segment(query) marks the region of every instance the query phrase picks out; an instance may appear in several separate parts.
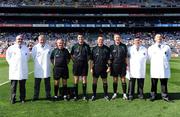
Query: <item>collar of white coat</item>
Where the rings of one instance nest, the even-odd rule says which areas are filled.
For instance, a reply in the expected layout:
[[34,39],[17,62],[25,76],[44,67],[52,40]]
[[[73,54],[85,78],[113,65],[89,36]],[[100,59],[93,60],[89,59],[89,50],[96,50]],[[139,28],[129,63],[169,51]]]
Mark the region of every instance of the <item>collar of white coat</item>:
[[[42,46],[39,42],[37,45],[38,47],[42,47]],[[46,48],[47,46],[47,44],[45,43],[43,48]]]
[[[133,48],[136,49],[138,47],[135,45],[133,45]],[[139,45],[139,51],[142,47],[142,45]]]
[[164,43],[157,43],[153,44],[157,47],[159,46],[157,45],[161,45],[161,49],[164,45]]
[[[15,43],[14,46],[18,48],[19,48],[19,44]],[[21,44],[21,46],[20,44],[21,48],[25,45]]]

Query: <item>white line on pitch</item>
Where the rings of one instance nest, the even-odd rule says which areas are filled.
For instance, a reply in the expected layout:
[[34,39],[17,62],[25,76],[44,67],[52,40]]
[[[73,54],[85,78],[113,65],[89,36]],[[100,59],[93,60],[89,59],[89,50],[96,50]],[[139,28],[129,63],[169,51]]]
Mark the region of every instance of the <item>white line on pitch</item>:
[[[11,81],[7,81],[5,82],[0,84],[0,86],[4,85],[10,82]],[[35,71],[32,71],[28,73],[28,75],[33,73]]]
[[7,81],[5,82],[0,84],[0,86],[1,86],[10,82],[11,81]]

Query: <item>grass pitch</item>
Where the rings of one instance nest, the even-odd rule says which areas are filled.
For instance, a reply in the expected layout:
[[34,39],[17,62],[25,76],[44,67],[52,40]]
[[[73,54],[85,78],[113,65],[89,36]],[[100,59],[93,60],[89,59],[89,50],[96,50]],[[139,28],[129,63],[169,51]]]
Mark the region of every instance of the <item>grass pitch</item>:
[[[58,101],[56,102],[44,100],[43,99],[35,102],[31,102],[33,94],[34,80],[33,73],[29,74],[29,79],[27,80],[26,87],[27,94],[26,99],[27,100],[25,104],[17,103],[13,105],[9,103],[10,84],[8,83],[0,86],[0,117],[64,117],[62,116],[69,117],[180,117],[180,77],[180,58],[172,58],[171,63],[171,78],[168,84],[169,94],[171,98],[172,98],[174,102],[168,103],[160,99],[160,81],[158,84],[159,99],[157,101],[151,102],[148,100],[150,89],[149,66],[147,63],[147,70],[144,91],[146,100],[142,100],[136,99],[132,101],[122,100],[122,93],[121,84],[119,81],[118,89],[119,95],[118,99],[108,102],[103,99],[103,93],[102,82],[99,78],[97,91],[99,99],[95,101],[90,101],[86,102],[81,100],[81,99],[76,102],[72,101],[73,100],[67,101]],[[0,84],[4,83],[4,82],[8,81],[8,66],[5,59],[0,59]],[[88,86],[87,91],[90,98],[92,95],[92,76],[90,73],[88,76]],[[69,64],[70,77],[68,81],[68,86],[73,86],[72,69],[72,63]],[[40,99],[45,97],[44,81],[42,81],[41,84]],[[109,88],[110,96],[112,96],[113,89],[112,86],[112,78],[108,77]],[[29,63],[29,72],[33,72],[33,63],[31,60]],[[54,95],[53,90],[53,77],[51,80],[52,95]],[[81,95],[82,91],[81,85],[79,85],[79,92]],[[19,96],[19,91],[17,91],[17,100]]]

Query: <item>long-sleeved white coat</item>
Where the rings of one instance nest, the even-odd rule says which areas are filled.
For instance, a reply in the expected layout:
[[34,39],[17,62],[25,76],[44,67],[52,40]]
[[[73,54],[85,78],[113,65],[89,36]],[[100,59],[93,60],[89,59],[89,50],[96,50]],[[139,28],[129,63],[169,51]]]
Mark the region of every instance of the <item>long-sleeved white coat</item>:
[[15,44],[11,46],[7,49],[6,54],[6,59],[9,65],[9,80],[19,80],[28,79],[28,66],[29,54],[29,50],[25,45],[21,45],[21,49],[20,49],[18,44]]
[[145,47],[141,46],[139,46],[139,50],[137,52],[137,46],[133,45],[134,46],[129,47],[128,51],[129,55],[129,74],[131,78],[145,78],[146,70],[146,61],[148,57],[147,49]]
[[33,47],[32,51],[32,55],[34,62],[34,77],[37,78],[46,78],[50,77],[51,66],[50,61],[51,47],[47,44],[44,45],[44,47],[40,46],[42,45],[38,43],[38,44]]
[[150,61],[150,74],[151,78],[170,78],[170,66],[169,62],[171,57],[171,50],[169,46],[164,44],[161,44],[161,47],[159,48],[157,43],[155,43],[155,44],[149,47],[148,50],[148,54]]

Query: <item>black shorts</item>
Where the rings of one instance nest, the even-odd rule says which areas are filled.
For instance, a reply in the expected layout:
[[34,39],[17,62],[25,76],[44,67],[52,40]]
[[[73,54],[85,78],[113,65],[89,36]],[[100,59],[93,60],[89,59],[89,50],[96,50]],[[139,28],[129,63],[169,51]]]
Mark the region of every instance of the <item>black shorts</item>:
[[94,64],[93,71],[93,76],[94,78],[98,78],[101,77],[102,79],[107,78],[107,71],[106,73],[107,69],[107,66],[95,65]]
[[88,74],[88,62],[84,62],[80,61],[81,62],[77,62],[73,64],[73,75],[76,76],[87,76]]
[[55,80],[59,80],[60,78],[64,79],[68,79],[69,77],[69,71],[67,66],[65,67],[54,67],[53,72],[54,81]]
[[123,64],[112,64],[111,69],[111,76],[116,77],[120,76],[121,77],[127,76],[126,75],[126,65],[127,67],[126,63],[121,63]]

